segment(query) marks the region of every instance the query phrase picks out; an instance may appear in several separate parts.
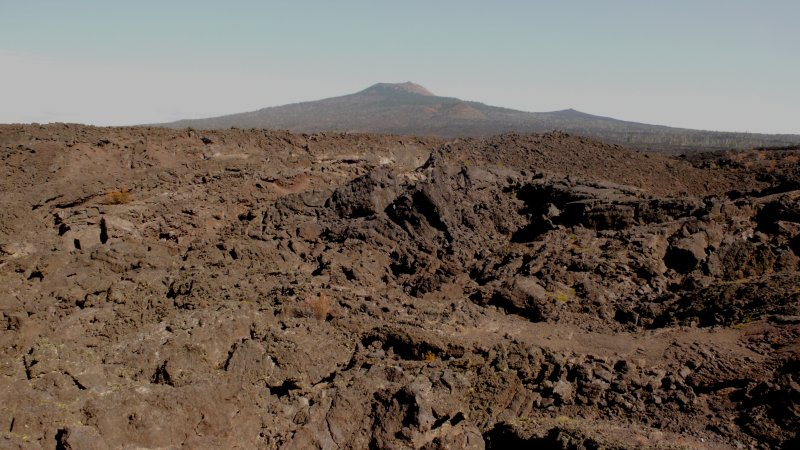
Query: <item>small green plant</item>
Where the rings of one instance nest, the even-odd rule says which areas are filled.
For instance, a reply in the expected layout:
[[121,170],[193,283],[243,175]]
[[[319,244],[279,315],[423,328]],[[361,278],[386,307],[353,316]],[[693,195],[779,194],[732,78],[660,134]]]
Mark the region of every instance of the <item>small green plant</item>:
[[732,325],[732,328],[736,329],[740,329],[744,327],[746,325],[750,323],[754,320],[753,316],[748,316],[744,318],[739,322]]
[[575,297],[576,293],[573,288],[569,288],[565,290],[559,290],[554,293],[553,297],[557,302],[562,304],[566,303]]

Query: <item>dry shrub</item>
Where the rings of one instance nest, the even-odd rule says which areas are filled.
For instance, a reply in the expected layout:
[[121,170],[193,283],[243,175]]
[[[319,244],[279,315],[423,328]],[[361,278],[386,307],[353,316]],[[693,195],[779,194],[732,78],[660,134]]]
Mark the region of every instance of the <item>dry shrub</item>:
[[330,309],[330,298],[325,293],[321,292],[316,296],[306,297],[305,302],[314,317],[318,320],[322,321],[327,319]]
[[105,194],[105,199],[104,203],[111,205],[116,205],[129,203],[132,199],[129,189],[124,188],[123,189],[109,192]]
[[770,160],[770,162],[766,169],[766,171],[770,173],[774,172],[777,168],[778,165],[776,160],[772,159],[774,160]]

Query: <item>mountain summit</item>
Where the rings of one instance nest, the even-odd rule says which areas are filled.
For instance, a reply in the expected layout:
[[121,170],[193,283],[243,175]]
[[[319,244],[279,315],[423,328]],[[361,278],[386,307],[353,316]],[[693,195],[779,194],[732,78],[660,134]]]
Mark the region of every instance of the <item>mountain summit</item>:
[[537,133],[558,130],[643,149],[682,151],[700,148],[719,148],[790,145],[800,143],[800,135],[764,135],[698,131],[624,121],[589,114],[572,109],[548,112],[527,112],[492,106],[477,102],[448,97],[437,96],[419,84],[405,82],[401,83],[378,83],[356,93],[322,100],[266,108],[255,111],[205,119],[185,120],[161,125],[173,128],[188,127],[214,129],[234,127],[251,128],[286,129],[297,132],[316,132],[331,131],[413,135],[431,135],[449,138],[493,135],[512,132],[519,133]]
[[377,93],[381,94],[394,93],[407,93],[433,97],[434,94],[422,86],[411,82],[406,82],[404,83],[378,83],[360,92],[359,94],[368,94]]

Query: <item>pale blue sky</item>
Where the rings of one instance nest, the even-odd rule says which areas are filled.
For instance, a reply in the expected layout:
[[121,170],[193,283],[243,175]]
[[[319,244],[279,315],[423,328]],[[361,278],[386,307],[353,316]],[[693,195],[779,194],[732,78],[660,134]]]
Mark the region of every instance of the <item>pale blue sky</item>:
[[362,1],[112,1],[0,0],[0,122],[65,121],[103,125],[144,123],[231,113],[355,92],[377,82],[415,81],[437,94],[530,111],[543,111],[570,108],[629,120],[695,128],[738,131],[800,133],[800,1],[695,0],[651,1],[408,1],[398,2]]

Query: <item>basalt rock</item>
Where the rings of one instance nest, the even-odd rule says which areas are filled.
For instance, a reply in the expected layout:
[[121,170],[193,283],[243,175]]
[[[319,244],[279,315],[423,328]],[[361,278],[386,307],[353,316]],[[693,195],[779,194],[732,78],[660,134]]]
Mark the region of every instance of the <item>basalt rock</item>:
[[470,449],[539,446],[546,448],[789,448],[797,442],[800,223],[791,151],[724,153],[679,159],[637,152],[562,133],[454,140],[334,133],[306,135],[260,130],[215,131],[8,125],[0,133],[0,448],[377,448]]

